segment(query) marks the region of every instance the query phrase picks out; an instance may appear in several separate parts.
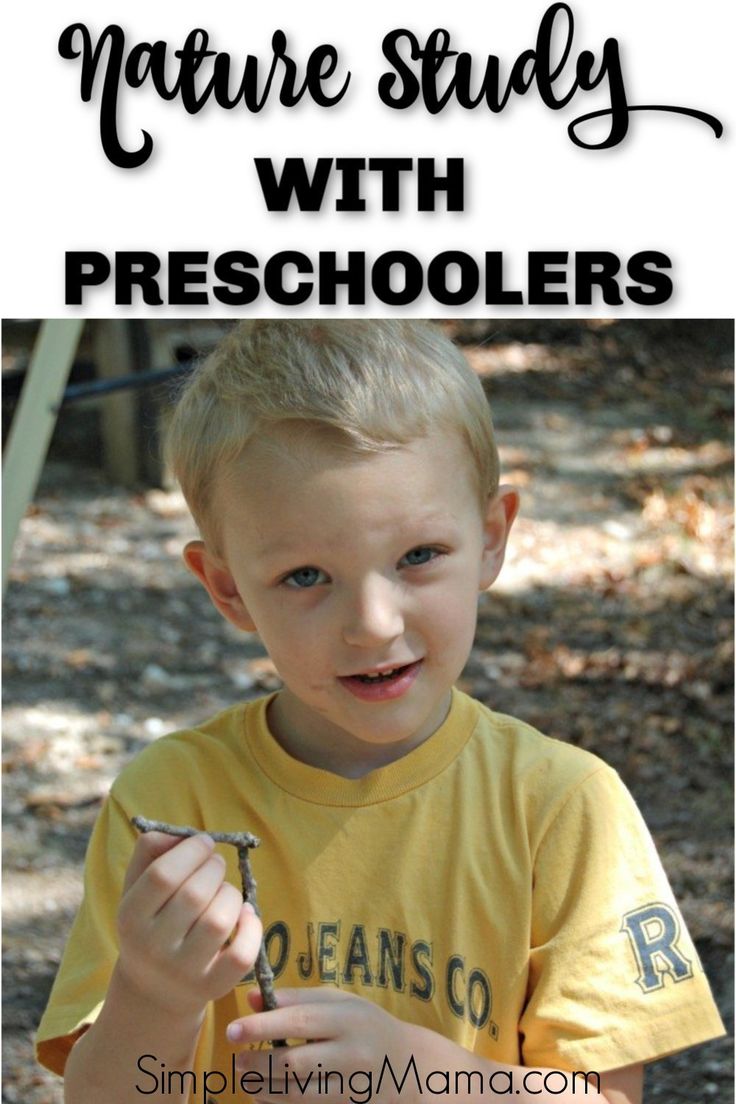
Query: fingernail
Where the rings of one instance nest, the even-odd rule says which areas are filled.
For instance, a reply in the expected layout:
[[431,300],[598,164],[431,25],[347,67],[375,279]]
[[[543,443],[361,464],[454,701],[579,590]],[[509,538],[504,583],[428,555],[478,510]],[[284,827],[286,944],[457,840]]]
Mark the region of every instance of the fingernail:
[[243,1037],[244,1033],[242,1025],[236,1022],[229,1025],[226,1030],[226,1036],[229,1042],[239,1042]]
[[250,901],[245,901],[243,905],[244,909],[252,915],[256,915],[254,907]]

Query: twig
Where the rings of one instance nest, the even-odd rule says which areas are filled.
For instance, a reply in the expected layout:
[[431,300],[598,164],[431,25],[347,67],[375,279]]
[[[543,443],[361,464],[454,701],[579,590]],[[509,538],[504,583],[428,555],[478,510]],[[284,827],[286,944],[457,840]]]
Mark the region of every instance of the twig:
[[140,816],[133,816],[130,821],[141,832],[158,831],[172,836],[185,838],[201,834],[207,834],[216,842],[233,845],[239,848],[259,847],[261,840],[248,832],[237,833],[215,832],[207,832],[202,829],[173,825],[165,822],[150,820]]
[[[260,916],[256,892],[257,884],[252,872],[249,856],[250,849],[260,845],[260,839],[248,832],[235,833],[213,832],[151,820],[135,815],[130,821],[141,832],[158,831],[172,836],[184,838],[206,833],[216,842],[235,846],[238,853],[238,861],[241,878],[243,900],[251,904],[256,914]],[[254,966],[256,980],[263,999],[264,1010],[276,1009],[277,1005],[274,989],[273,973],[266,952],[264,939],[262,940]],[[285,1040],[272,1040],[273,1047],[283,1047],[287,1045]]]

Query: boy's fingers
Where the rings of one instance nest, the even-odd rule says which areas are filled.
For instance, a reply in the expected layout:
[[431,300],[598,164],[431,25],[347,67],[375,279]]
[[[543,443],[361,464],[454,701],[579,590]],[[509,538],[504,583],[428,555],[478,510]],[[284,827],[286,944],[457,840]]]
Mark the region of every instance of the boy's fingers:
[[[180,944],[195,932],[200,921],[210,910],[218,896],[229,891],[235,896],[236,908],[231,910],[232,922],[230,927],[234,926],[241,897],[234,888],[225,882],[226,862],[219,854],[212,854],[181,883],[173,894],[164,904],[157,914],[157,929],[171,946]],[[197,951],[197,940],[188,944],[188,951]],[[210,958],[213,953],[210,940]]]
[[[355,998],[348,994],[333,994],[334,1000],[319,1000],[311,999],[233,1021],[227,1028],[227,1037],[230,1042],[248,1044],[272,1040],[276,1038],[322,1040],[338,1037],[344,1027],[345,1014],[341,995],[350,1000]],[[317,990],[307,990],[313,999]]]
[[161,832],[148,832],[140,835],[137,840],[130,863],[126,872],[123,888],[124,893],[128,890],[150,864],[159,856],[177,845],[182,840]]
[[[258,1073],[274,1087],[272,1091],[275,1096],[287,1095],[288,1089],[287,1074],[290,1073],[292,1085],[294,1073],[307,1079],[311,1070],[318,1071],[321,1067],[334,1068],[340,1066],[341,1055],[339,1050],[330,1043],[318,1042],[283,1048],[245,1051],[238,1054],[235,1059],[235,1069],[241,1072],[246,1070]],[[325,1080],[324,1090],[319,1093],[329,1099],[342,1101],[347,1098],[342,1094],[336,1099],[331,1078]]]
[[215,882],[210,867],[216,865],[211,860],[195,874],[166,906],[162,916],[166,916],[166,922],[173,924],[172,933],[175,938],[183,923],[183,950],[188,960],[206,966],[228,939],[236,926],[243,896],[232,885],[224,880],[225,866],[221,866],[217,872],[219,880]]
[[249,904],[242,904],[240,910],[235,931],[228,945],[223,951],[212,971],[212,979],[218,987],[231,987],[253,968],[263,938],[263,930],[261,922]]
[[[199,835],[182,839],[175,839],[173,847],[165,847],[151,858],[146,850],[140,860],[145,864],[136,878],[132,880],[126,896],[129,907],[140,908],[141,912],[150,916],[158,912],[175,893],[191,874],[206,862],[212,854],[214,843],[208,835]],[[136,852],[131,865],[136,861]]]

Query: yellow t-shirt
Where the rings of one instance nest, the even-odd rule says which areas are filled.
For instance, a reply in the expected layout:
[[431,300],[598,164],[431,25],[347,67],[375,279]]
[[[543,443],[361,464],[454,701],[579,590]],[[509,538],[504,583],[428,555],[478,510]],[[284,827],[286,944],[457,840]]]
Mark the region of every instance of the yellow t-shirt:
[[[360,779],[346,779],[296,761],[277,745],[266,724],[267,699],[233,707],[196,729],[176,733],[156,741],[121,773],[97,822],[87,856],[84,896],[37,1037],[38,1060],[60,1073],[77,1032],[97,1017],[117,955],[115,919],[124,875],[137,834],[128,820],[134,814],[215,831],[251,831],[263,840],[252,858],[276,986],[337,986],[371,999],[398,1017],[437,1031],[472,1051],[505,1063],[599,1072],[664,1055],[724,1033],[705,977],[640,814],[615,772],[587,752],[545,737],[516,719],[492,712],[456,690],[448,719],[427,741],[403,758]],[[225,1040],[225,1026],[247,1012],[248,979],[208,1010],[193,1069],[229,1071],[232,1049]],[[235,848],[222,847],[231,881],[239,887]]]

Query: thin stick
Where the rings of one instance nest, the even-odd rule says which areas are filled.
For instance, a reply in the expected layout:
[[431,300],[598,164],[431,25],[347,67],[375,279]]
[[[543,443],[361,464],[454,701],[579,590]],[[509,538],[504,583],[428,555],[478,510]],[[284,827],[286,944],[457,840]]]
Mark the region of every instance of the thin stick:
[[260,839],[248,832],[236,833],[214,832],[206,832],[202,829],[197,829],[189,827],[172,825],[164,822],[151,820],[140,816],[135,816],[130,820],[140,832],[158,831],[176,837],[189,837],[201,834],[207,834],[216,842],[245,848],[256,847],[260,846]]
[[[241,878],[243,900],[251,904],[256,914],[260,917],[256,891],[257,884],[252,872],[249,856],[250,849],[260,845],[260,839],[248,832],[235,833],[213,832],[151,820],[135,815],[130,821],[142,833],[156,831],[177,837],[184,838],[206,833],[216,842],[235,846],[238,853],[238,861]],[[276,1009],[277,1005],[274,989],[274,977],[266,952],[264,939],[262,940],[254,966],[256,980],[263,999],[264,1010]],[[283,1047],[287,1045],[285,1040],[272,1040],[273,1047]]]

